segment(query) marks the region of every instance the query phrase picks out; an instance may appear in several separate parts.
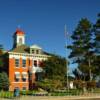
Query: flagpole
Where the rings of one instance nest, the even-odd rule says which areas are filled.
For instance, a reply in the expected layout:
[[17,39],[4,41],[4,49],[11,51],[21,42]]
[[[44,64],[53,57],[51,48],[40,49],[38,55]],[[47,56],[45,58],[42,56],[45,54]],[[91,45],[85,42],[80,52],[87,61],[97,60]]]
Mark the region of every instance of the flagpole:
[[67,52],[68,54],[67,50],[68,40],[68,35],[66,27],[66,23],[64,28],[65,40],[65,49],[66,53],[65,51],[66,55],[66,62],[67,74],[67,89],[69,93],[69,83],[68,72],[69,68],[68,67],[68,57]]

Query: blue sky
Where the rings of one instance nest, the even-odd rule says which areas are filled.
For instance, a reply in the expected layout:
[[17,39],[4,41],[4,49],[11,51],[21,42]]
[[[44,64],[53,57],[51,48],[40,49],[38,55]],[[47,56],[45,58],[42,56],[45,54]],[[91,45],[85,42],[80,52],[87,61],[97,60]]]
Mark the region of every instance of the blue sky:
[[26,44],[28,45],[37,44],[42,47],[46,51],[58,54],[62,56],[64,56],[66,55],[64,45],[65,45],[64,30],[64,26],[66,23],[68,33],[71,35],[77,24],[80,19],[85,17],[89,18],[90,21],[94,23],[96,21],[97,17],[97,15],[100,11],[100,0],[0,0],[0,44],[3,44],[4,48],[7,50],[11,49],[13,44],[13,40],[12,38],[13,34],[18,26],[20,25],[21,29],[25,31],[26,35]]

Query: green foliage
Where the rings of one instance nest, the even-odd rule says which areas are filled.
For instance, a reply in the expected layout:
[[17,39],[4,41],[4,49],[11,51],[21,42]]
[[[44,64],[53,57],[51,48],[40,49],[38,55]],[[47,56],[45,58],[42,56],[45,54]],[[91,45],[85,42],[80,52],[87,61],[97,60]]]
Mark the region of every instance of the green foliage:
[[96,24],[94,26],[95,39],[94,40],[95,52],[99,54],[100,56],[100,14],[98,14],[98,18]]
[[4,46],[0,45],[0,68],[2,68],[4,64],[3,61],[3,47]]
[[63,90],[55,91],[51,93],[51,96],[65,96],[72,95],[70,96],[77,95],[81,95],[82,94],[82,90],[76,89],[70,89],[69,91],[67,90]]
[[8,90],[9,84],[9,80],[7,74],[5,72],[1,72],[3,73],[0,73],[0,90]]
[[76,79],[79,80],[80,80],[82,76],[79,70],[76,68],[77,69],[73,70],[73,73]]
[[94,77],[98,76],[99,74],[100,76],[100,56],[98,55],[97,54],[94,60],[93,65],[95,69],[93,72],[94,73]]
[[13,97],[13,92],[5,91],[0,91],[0,98],[5,98],[12,99]]
[[38,87],[43,89],[47,91],[52,91],[53,89],[53,87],[52,80],[48,79],[44,79],[43,81],[37,82]]
[[44,80],[37,82],[38,86],[44,89],[45,90],[49,91],[53,91],[54,89],[58,89],[63,87],[63,83],[66,73],[67,69],[66,68],[66,59],[60,56],[52,54],[50,58],[47,58],[49,59],[43,62],[44,74],[45,72]]
[[24,91],[20,91],[20,95],[25,95],[38,96],[47,96],[48,94],[48,92],[42,91],[43,92],[38,91],[34,91],[33,89],[33,91],[27,90],[28,91],[22,90]]
[[49,91],[47,92],[54,91],[55,89],[59,89],[63,87],[63,85],[61,81],[60,80],[56,80],[50,79],[52,80],[48,79],[44,79],[43,81],[39,82],[37,82],[38,87],[42,88],[44,90]]
[[92,82],[88,81],[87,83],[87,87],[88,89],[92,88],[96,88],[96,82],[94,81],[90,81]]
[[81,80],[75,80],[74,82],[74,86],[75,85],[77,89],[82,89],[88,85],[85,84],[87,83]]
[[80,63],[84,58],[84,56],[86,56],[90,50],[91,48],[92,50],[92,43],[90,42],[91,40],[91,30],[92,26],[90,22],[89,23],[88,19],[84,18],[86,19],[81,19],[81,20],[77,26],[77,27],[71,37],[73,40],[73,41],[72,45],[69,45],[68,48],[72,50],[69,57],[72,58],[73,58],[73,62],[78,63],[76,62]]
[[0,55],[4,54],[3,53],[3,45],[0,44]]
[[0,57],[0,67],[2,68],[4,64],[3,62],[3,58]]
[[79,80],[75,80],[74,82],[74,86],[75,85],[77,89],[79,89],[83,90],[85,88],[88,90],[92,88],[96,88],[96,82],[94,81],[85,81]]
[[61,57],[62,56],[52,55],[51,56],[47,61],[44,61],[44,69],[46,76],[46,78],[50,79],[54,79],[54,80],[58,79],[59,80],[63,80],[66,74],[67,69],[66,68],[66,59]]
[[[89,20],[85,18],[83,20],[82,18],[79,22],[79,23],[76,28],[74,32],[71,37],[73,41],[72,45],[69,45],[68,48],[71,49],[71,54],[70,52],[69,58],[72,58],[73,59],[73,63],[78,63],[78,68],[80,71],[81,72],[79,77],[83,79],[83,77],[88,76],[91,81],[91,77],[92,73],[91,75],[93,69],[92,64],[93,57],[94,55],[93,50],[92,35],[92,30],[93,26]],[[78,71],[77,74],[74,70],[75,73],[73,74],[79,75]]]

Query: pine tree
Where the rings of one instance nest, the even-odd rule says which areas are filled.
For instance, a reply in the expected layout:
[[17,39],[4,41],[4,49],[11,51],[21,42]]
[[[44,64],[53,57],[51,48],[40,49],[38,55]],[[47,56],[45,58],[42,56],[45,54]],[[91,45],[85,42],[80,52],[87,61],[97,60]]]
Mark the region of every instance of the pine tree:
[[95,72],[94,70],[95,76],[95,77],[99,75],[100,75],[100,14],[98,14],[98,18],[94,26],[94,35],[95,37],[94,42],[94,46],[95,50],[94,48],[95,52],[94,50],[95,54],[95,59],[93,64],[95,67]]
[[[71,37],[73,41],[71,46],[70,44],[68,47],[68,48],[72,50],[69,56],[69,58],[73,58],[73,63],[78,63],[78,67],[81,71],[83,74],[90,74],[89,75],[89,80],[93,79],[92,78],[91,75],[92,77],[92,71],[91,73],[92,67],[91,65],[93,53],[92,51],[93,47],[92,42],[92,25],[88,19],[84,18],[85,19],[81,19],[78,25],[77,26],[77,27]],[[88,73],[87,72],[84,68],[84,67],[88,67]],[[84,71],[82,70],[80,69],[84,69]],[[83,65],[85,66],[82,66]]]
[[96,24],[94,26],[95,38],[95,44],[94,42],[95,46],[95,52],[99,54],[100,56],[100,14],[98,14],[98,18]]

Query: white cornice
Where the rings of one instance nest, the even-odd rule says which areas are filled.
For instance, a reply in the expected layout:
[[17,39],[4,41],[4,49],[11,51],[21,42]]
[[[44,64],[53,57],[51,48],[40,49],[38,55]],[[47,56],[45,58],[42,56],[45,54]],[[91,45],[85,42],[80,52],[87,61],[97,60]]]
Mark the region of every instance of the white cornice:
[[10,55],[17,56],[30,57],[35,58],[33,57],[42,58],[46,58],[50,57],[50,56],[43,54],[34,54],[22,53],[10,52],[7,53]]

